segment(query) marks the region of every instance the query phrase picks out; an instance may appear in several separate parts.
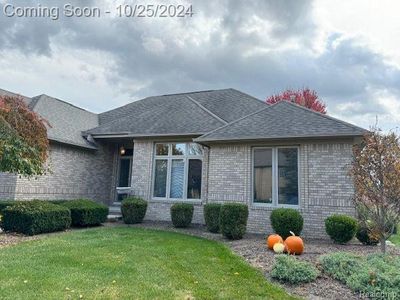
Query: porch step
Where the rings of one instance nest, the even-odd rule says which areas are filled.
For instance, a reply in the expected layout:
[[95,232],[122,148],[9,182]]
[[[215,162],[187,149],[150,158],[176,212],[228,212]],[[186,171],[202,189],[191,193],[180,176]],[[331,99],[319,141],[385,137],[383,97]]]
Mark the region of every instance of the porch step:
[[119,202],[114,202],[110,207],[109,205],[109,210],[108,221],[113,222],[120,220],[122,218],[121,209],[121,203]]
[[108,222],[116,222],[122,219],[122,215],[120,214],[109,214],[107,217]]
[[119,206],[110,206],[109,208],[109,212],[112,213],[122,214],[121,213],[121,207]]

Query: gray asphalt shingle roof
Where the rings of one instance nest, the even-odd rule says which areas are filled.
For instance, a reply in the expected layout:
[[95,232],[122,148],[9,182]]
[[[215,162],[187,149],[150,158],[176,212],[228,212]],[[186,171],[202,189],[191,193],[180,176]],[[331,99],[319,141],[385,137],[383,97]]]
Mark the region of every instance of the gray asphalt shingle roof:
[[41,95],[33,98],[31,103],[32,109],[49,122],[51,126],[48,130],[48,137],[50,140],[86,148],[96,149],[95,145],[87,141],[82,135],[82,131],[98,126],[98,115],[90,112],[58,99],[45,95]]
[[365,129],[353,125],[331,117],[310,110],[289,102],[283,101],[274,105],[268,106],[256,112],[235,121],[195,139],[198,142],[228,141],[239,140],[263,140],[274,139],[297,138],[327,137],[342,136],[359,136],[365,133]]
[[172,135],[199,135],[222,126],[227,123],[211,114],[186,96],[182,95],[176,95],[157,97],[150,97],[133,103],[125,107],[127,111],[131,111],[131,114],[125,115],[122,111],[114,112],[113,115],[114,120],[86,132],[89,134],[95,135],[120,134],[128,134],[132,136]]
[[31,98],[15,93],[2,89],[0,89],[0,96],[6,96],[17,97],[21,97],[26,104],[29,105],[31,101]]
[[100,124],[104,124],[118,118],[119,118],[134,114],[139,114],[143,111],[153,108],[157,105],[161,105],[166,100],[173,101],[174,97],[181,99],[184,96],[195,101],[214,114],[226,121],[230,122],[264,107],[264,103],[257,99],[234,89],[222,89],[220,90],[214,90],[165,95],[148,97],[128,104],[124,106],[99,114],[99,120]]
[[196,135],[200,135],[224,125],[229,122],[265,107],[265,103],[239,91],[232,89],[226,89],[222,90],[216,90],[177,94],[157,96],[150,97],[136,101],[116,109],[103,113],[99,115],[99,121],[101,125],[97,128],[87,131],[88,134],[97,135],[116,134],[120,133],[127,134],[134,136],[163,135],[187,135],[191,134]]
[[[269,106],[254,97],[233,89],[216,90],[166,95],[149,97],[100,114],[95,114],[58,99],[43,95],[31,98],[22,96],[31,109],[49,121],[52,127],[48,129],[48,138],[52,140],[81,147],[96,149],[95,145],[85,139],[81,134],[98,136],[125,135],[135,137],[177,135],[200,136],[194,141],[202,142],[248,140],[260,140],[294,138],[330,137],[341,136],[361,136],[366,130],[348,123],[315,112],[289,102],[282,102]],[[16,96],[17,94],[0,89],[0,95]]]

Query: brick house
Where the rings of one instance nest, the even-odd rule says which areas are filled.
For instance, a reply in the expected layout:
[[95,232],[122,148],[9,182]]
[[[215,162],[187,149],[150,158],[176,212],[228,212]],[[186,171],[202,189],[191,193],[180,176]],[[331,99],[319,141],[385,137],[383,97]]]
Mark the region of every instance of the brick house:
[[[50,156],[51,174],[32,179],[20,178],[16,175],[0,173],[0,199],[72,199],[82,197],[89,198],[111,205],[111,211],[117,214],[119,201],[129,193],[145,198],[149,203],[146,219],[157,220],[170,220],[170,206],[177,202],[192,202],[195,207],[194,223],[203,223],[203,204],[209,202],[241,202],[249,205],[248,232],[271,233],[269,214],[275,207],[290,207],[300,210],[305,220],[303,235],[310,237],[325,237],[323,222],[326,217],[334,213],[355,214],[351,199],[354,187],[347,173],[352,157],[352,145],[357,142],[366,130],[334,118],[314,112],[289,102],[267,105],[254,97],[233,89],[226,89],[149,97],[103,113],[95,114],[74,106],[66,102],[44,95],[24,99],[31,109],[47,119],[52,126],[48,131],[51,148]],[[0,89],[0,94],[13,94]]]

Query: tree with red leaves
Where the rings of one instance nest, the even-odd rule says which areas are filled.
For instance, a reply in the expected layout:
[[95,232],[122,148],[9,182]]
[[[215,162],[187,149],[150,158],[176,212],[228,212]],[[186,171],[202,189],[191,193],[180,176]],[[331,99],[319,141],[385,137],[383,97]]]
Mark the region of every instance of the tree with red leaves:
[[47,136],[47,130],[46,125],[50,126],[47,121],[31,110],[28,107],[20,97],[0,96],[0,172],[6,172],[18,174],[25,176],[43,175],[47,170],[46,161],[48,156],[49,144]]
[[326,105],[319,98],[316,92],[307,88],[300,90],[291,90],[289,89],[281,93],[282,94],[273,95],[267,98],[266,103],[270,104],[274,104],[283,101],[289,101],[305,107],[323,114],[327,113],[326,109]]

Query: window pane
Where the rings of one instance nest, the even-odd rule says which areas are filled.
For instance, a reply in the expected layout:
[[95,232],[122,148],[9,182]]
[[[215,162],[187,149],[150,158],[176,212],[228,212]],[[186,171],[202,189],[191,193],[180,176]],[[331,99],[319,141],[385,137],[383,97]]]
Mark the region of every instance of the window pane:
[[155,172],[154,193],[154,197],[166,197],[166,191],[167,173],[167,169],[168,163],[167,165],[167,160],[156,160],[155,163]]
[[185,155],[185,148],[186,144],[172,144],[172,155]]
[[278,150],[278,204],[294,205],[298,205],[298,169],[297,152],[297,148],[282,148]]
[[201,197],[201,191],[202,169],[202,161],[197,159],[191,159],[189,160],[188,173],[188,185],[187,198],[190,199],[200,199]]
[[118,183],[118,187],[129,187],[130,180],[129,176],[130,170],[130,160],[128,159],[120,159],[119,178]]
[[255,149],[254,152],[254,203],[272,203],[272,149]]
[[156,144],[156,155],[168,155],[168,153],[169,145],[167,144]]
[[171,173],[171,181],[170,194],[170,198],[182,198],[183,196],[184,175],[184,161],[182,160],[172,160]]
[[202,149],[201,145],[193,143],[190,143],[189,146],[189,155],[202,155]]

